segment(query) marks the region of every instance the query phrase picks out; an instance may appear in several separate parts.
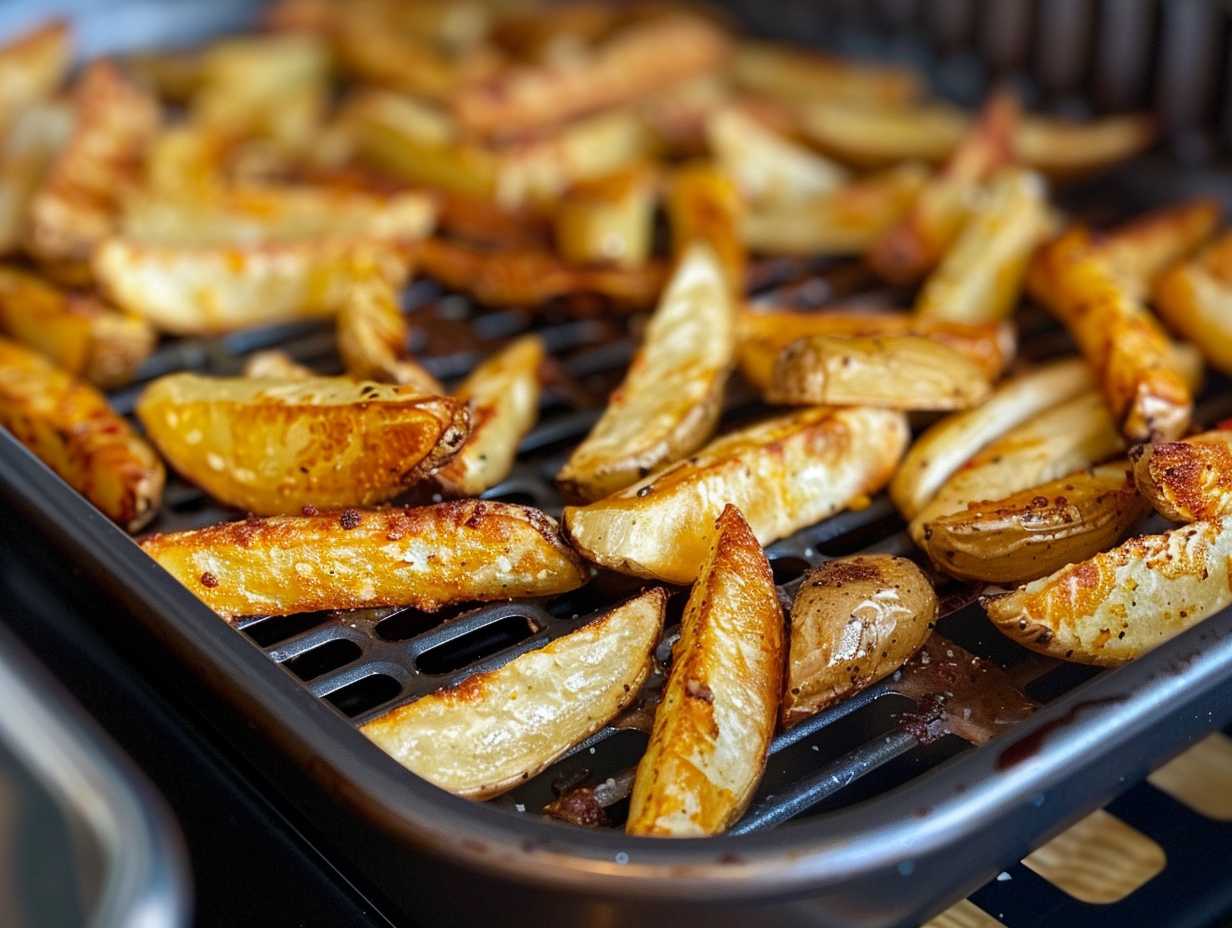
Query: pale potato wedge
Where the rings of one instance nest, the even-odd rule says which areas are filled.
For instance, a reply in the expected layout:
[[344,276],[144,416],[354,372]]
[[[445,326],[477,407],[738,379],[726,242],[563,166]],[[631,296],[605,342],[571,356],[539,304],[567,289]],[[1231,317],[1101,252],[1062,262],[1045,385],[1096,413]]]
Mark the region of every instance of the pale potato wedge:
[[915,302],[915,312],[925,318],[971,323],[995,322],[1008,316],[1016,307],[1028,261],[1035,248],[1051,230],[1052,223],[1046,188],[1041,177],[1030,171],[1007,169],[991,179],[981,198],[974,206],[960,233],[923,286]]
[[762,776],[775,726],[783,675],[784,623],[771,569],[760,544],[736,507],[728,504],[714,526],[713,541],[682,616],[680,637],[673,650],[672,666],[645,754],[639,763],[632,790],[626,830],[628,834],[661,837],[695,837],[721,833],[741,816]]
[[1232,517],[1182,526],[1163,534],[1134,537],[1116,548],[1065,568],[1000,597],[986,597],[983,603],[990,619],[1009,638],[1035,651],[1071,661],[1105,666],[1122,664],[1141,655],[1232,603]]
[[960,143],[970,123],[969,117],[961,110],[948,104],[932,103],[881,106],[847,101],[821,100],[802,103],[798,113],[800,131],[806,139],[826,154],[848,164],[863,168],[878,168],[906,161],[940,162]]
[[156,336],[151,326],[141,319],[119,315],[91,296],[65,292],[32,274],[15,268],[0,266],[0,331],[47,356],[68,373],[105,388],[127,383],[154,347]]
[[130,532],[140,529],[155,514],[160,503],[165,477],[164,466],[153,449],[133,431],[124,419],[111,410],[101,393],[54,366],[43,355],[0,337],[0,424],[109,518]]
[[1192,436],[1183,440],[1138,446],[1131,450],[1130,456],[1134,463],[1134,477],[1139,491],[1161,515],[1174,522],[1190,522],[1221,518],[1232,514],[1232,430],[1220,429]]
[[792,405],[862,405],[909,410],[949,410],[970,408],[984,400],[990,391],[990,383],[980,367],[958,351],[932,339],[911,335],[883,336],[842,336],[814,335],[793,342],[780,352],[766,397],[769,402]]
[[736,342],[736,309],[722,267],[713,249],[699,241],[682,256],[645,330],[644,339],[630,365],[622,384],[614,391],[603,414],[557,475],[557,481],[569,498],[593,501],[622,489],[657,468],[691,453],[711,436],[721,410],[725,384],[734,361]]
[[63,20],[51,20],[24,33],[0,46],[0,130],[8,130],[25,109],[49,101],[67,74],[72,60],[72,40],[68,23]]
[[926,525],[945,515],[965,510],[971,503],[1001,499],[1105,461],[1125,451],[1125,444],[1098,393],[1091,390],[1051,408],[1008,431],[984,447],[951,476],[918,512],[909,524],[910,535],[919,545]]
[[1029,167],[1054,177],[1065,178],[1087,175],[1124,161],[1142,152],[1154,142],[1158,134],[1155,117],[1144,114],[1123,114],[1080,122],[1030,115],[1023,119],[1015,135],[1015,148],[1018,158]]
[[580,507],[565,507],[565,531],[576,548],[588,559],[615,571],[682,584],[693,581],[702,566],[717,515],[728,502],[745,512],[751,528],[765,545],[837,513],[877,492],[887,483],[910,438],[906,420],[900,412],[867,408],[826,409],[815,408],[768,420],[718,438],[689,459],[676,463],[605,499]]
[[394,709],[363,725],[361,731],[406,768],[447,791],[472,799],[489,799],[535,776],[574,746],[593,734],[635,699],[653,664],[652,655],[663,626],[667,593],[656,587],[538,649],[522,654],[496,670],[475,674],[460,683]]
[[863,252],[879,239],[905,215],[915,201],[927,178],[927,171],[919,164],[909,163],[852,182],[828,193],[790,204],[775,204],[748,211],[743,222],[744,242],[751,250],[769,254],[843,255]]
[[15,117],[0,144],[0,254],[11,252],[19,248],[27,236],[30,204],[57,155],[71,137],[74,117],[73,108],[62,103],[47,103],[30,106]]
[[1193,253],[1214,234],[1223,209],[1217,201],[1201,198],[1152,211],[1098,236],[1092,246],[1094,253],[1109,266],[1120,281],[1136,299],[1146,299],[1161,275],[1173,265]]
[[678,170],[671,178],[666,201],[667,214],[671,229],[673,254],[678,257],[685,254],[694,243],[705,242],[718,258],[733,297],[739,299],[745,292],[746,253],[741,234],[743,207],[739,193],[733,181],[718,168],[705,164],[695,164]]
[[1210,364],[1226,374],[1232,374],[1232,233],[1224,233],[1195,259],[1182,263],[1162,275],[1155,288],[1155,305],[1166,325],[1195,344]]
[[865,64],[819,54],[813,50],[766,42],[742,41],[737,46],[732,58],[730,75],[735,85],[750,91],[791,102],[842,101],[854,105],[865,103],[880,104],[901,104],[918,97],[923,89],[917,76],[905,69]]
[[912,444],[889,487],[890,496],[905,519],[912,520],[955,473],[982,448],[1039,413],[1094,390],[1096,385],[1090,368],[1084,360],[1075,358],[1053,362],[1005,381],[978,407],[946,417],[933,425]]
[[377,274],[399,284],[405,279],[406,259],[386,243],[333,241],[277,243],[243,248],[223,245],[193,247],[169,246],[112,238],[99,245],[92,264],[101,289],[123,311],[147,320],[161,331],[182,335],[213,334],[298,319],[334,316],[356,282]]
[[938,569],[960,579],[1014,585],[1044,576],[1070,563],[1086,559],[1119,543],[1149,509],[1137,491],[1129,461],[1121,461],[1081,471],[996,500],[973,503],[966,509],[924,524],[920,544]]
[[454,396],[471,404],[471,428],[469,436],[457,454],[435,475],[435,479],[444,492],[454,496],[476,496],[503,480],[511,471],[520,441],[534,425],[538,415],[541,383],[541,370],[546,354],[545,346],[540,336],[530,335],[518,339],[479,365],[458,388]]
[[255,352],[246,359],[243,369],[243,375],[250,378],[263,379],[296,380],[310,379],[317,376],[311,369],[296,362],[286,353],[277,349]]
[[576,184],[567,191],[556,208],[554,219],[555,243],[562,257],[574,264],[608,263],[624,267],[636,267],[645,263],[651,253],[655,199],[655,171],[646,164],[636,165],[608,176]]
[[1136,300],[1105,263],[1091,253],[1089,238],[1083,229],[1073,229],[1040,250],[1030,266],[1029,281],[1032,295],[1046,306],[1067,326],[1085,357],[1098,373],[1107,403],[1119,427],[1130,441],[1178,438],[1188,426],[1192,412],[1192,393],[1182,374],[1175,366],[1168,337],[1140,301]]
[[203,74],[204,52],[181,48],[168,51],[144,51],[124,57],[123,62],[125,70],[144,86],[150,89],[160,100],[182,104],[187,103],[200,86]]
[[205,377],[193,374],[173,374],[155,380],[140,396],[136,412],[152,441],[179,472],[228,505],[259,514],[296,513],[306,506],[330,507],[370,505],[389,499],[439,469],[460,448],[470,429],[466,404],[447,397],[421,394],[413,388],[332,378],[283,381]]
[[825,562],[805,575],[790,612],[790,637],[786,683],[779,714],[784,728],[789,727],[860,691],[899,669],[922,645],[931,632],[940,607],[931,583],[917,565],[905,558],[876,554],[839,558]]
[[444,389],[436,378],[410,358],[408,348],[409,326],[398,305],[398,293],[393,283],[383,276],[372,275],[355,282],[343,299],[337,318],[337,347],[348,375],[359,380],[370,380],[408,385],[423,393],[443,395]]
[[140,540],[143,549],[208,606],[225,618],[247,615],[274,615],[386,605],[407,605],[430,612],[450,604],[554,595],[578,588],[588,579],[587,569],[559,537],[557,523],[536,509],[504,503],[468,500],[423,507],[392,507],[369,510],[349,509],[221,523],[191,531],[151,535]]
[[997,378],[1013,360],[1016,352],[1016,334],[1012,323],[973,325],[925,320],[907,313],[831,310],[811,312],[746,308],[739,315],[739,366],[744,378],[763,393],[769,388],[779,353],[795,340],[814,335],[827,335],[844,337],[914,335],[933,340],[957,350],[978,366],[989,381]]

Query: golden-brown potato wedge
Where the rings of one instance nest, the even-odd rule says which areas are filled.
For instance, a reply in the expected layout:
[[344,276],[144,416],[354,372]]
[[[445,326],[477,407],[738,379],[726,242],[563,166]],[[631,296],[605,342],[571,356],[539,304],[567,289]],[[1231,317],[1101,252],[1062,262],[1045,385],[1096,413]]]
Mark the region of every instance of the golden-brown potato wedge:
[[111,387],[128,382],[155,345],[156,336],[149,324],[139,319],[115,313],[91,296],[66,293],[32,274],[13,268],[0,266],[0,331],[47,356],[72,376],[84,378],[101,387]]
[[766,394],[768,402],[792,405],[864,405],[909,410],[943,410],[964,409],[979,403],[989,394],[990,385],[981,368],[960,352],[937,341],[915,335],[850,337],[818,335],[797,340],[783,349],[775,363],[771,384]]
[[371,380],[408,385],[423,393],[443,394],[444,389],[434,376],[410,358],[408,348],[409,326],[399,307],[397,289],[386,277],[373,275],[354,283],[342,302],[337,319],[337,347],[348,375],[359,380]]
[[285,352],[274,349],[254,353],[245,360],[243,375],[250,378],[263,379],[295,380],[310,379],[317,376],[312,370],[296,362]]
[[960,579],[1006,584],[1023,583],[1051,573],[1065,565],[1085,559],[1118,543],[1148,510],[1137,490],[1128,461],[1120,461],[1075,473],[997,500],[972,503],[968,508],[924,524],[920,542],[937,568]]
[[1221,518],[1232,514],[1232,430],[1219,429],[1177,441],[1137,446],[1130,451],[1134,465],[1134,477],[1139,491],[1162,516],[1176,522],[1189,522]]
[[93,268],[101,289],[120,309],[151,322],[159,330],[175,334],[213,334],[296,319],[331,316],[340,308],[355,283],[376,274],[398,283],[405,278],[406,260],[389,246],[383,243],[330,241],[278,243],[242,248],[222,245],[194,247],[166,246],[113,238],[102,243],[94,255]]
[[645,331],[644,338],[620,387],[612,394],[602,417],[572,454],[556,478],[568,497],[584,500],[596,500],[624,488],[655,469],[692,452],[710,437],[721,411],[724,387],[734,360],[736,340],[736,311],[722,266],[713,250],[703,242],[693,244],[680,260]]
[[563,196],[555,211],[555,242],[562,257],[573,263],[608,263],[625,267],[635,267],[645,263],[651,252],[655,198],[655,171],[643,163],[604,177],[576,184]]
[[72,107],[59,103],[37,104],[22,111],[13,121],[0,144],[0,254],[16,250],[26,238],[30,203],[59,152],[71,136],[74,118]]
[[910,535],[919,544],[926,525],[945,515],[965,510],[971,503],[1001,499],[1105,461],[1124,451],[1125,446],[1099,394],[1092,391],[1053,407],[1005,433],[982,449],[944,483],[929,502],[920,509],[909,525]]
[[876,554],[833,559],[806,573],[791,609],[787,677],[780,713],[783,726],[787,728],[854,694],[894,672],[918,650],[930,633],[940,608],[935,591],[920,568],[905,558]]
[[1143,305],[1137,301],[1105,263],[1091,253],[1089,238],[1083,229],[1074,229],[1043,248],[1032,263],[1028,279],[1033,297],[1046,305],[1067,326],[1084,355],[1098,373],[1107,403],[1124,435],[1134,441],[1177,438],[1186,431],[1192,411],[1192,394],[1182,375],[1176,368],[1169,339]]
[[740,195],[732,180],[717,168],[704,164],[696,164],[677,171],[671,179],[667,197],[667,212],[672,235],[673,254],[678,257],[685,254],[695,242],[706,242],[717,257],[734,298],[738,299],[745,293],[745,276],[746,254],[741,236],[742,206]]
[[148,197],[205,202],[222,194],[228,188],[230,180],[226,167],[226,160],[233,147],[233,141],[221,133],[195,124],[177,124],[161,128],[147,149],[144,167],[144,183],[141,193]]
[[1168,326],[1195,344],[1210,364],[1225,373],[1232,374],[1232,233],[1224,233],[1195,259],[1178,265],[1164,274],[1155,286],[1155,306]]
[[931,426],[910,448],[890,485],[889,492],[904,519],[913,519],[953,474],[985,446],[1039,413],[1095,389],[1095,380],[1086,362],[1076,358],[1054,362],[1013,378],[1000,385],[980,406],[945,418]]
[[718,438],[689,459],[676,463],[609,497],[589,505],[564,509],[565,530],[576,548],[589,559],[610,569],[673,583],[691,583],[701,567],[717,513],[729,502],[742,510],[760,541],[765,545],[830,516],[878,491],[889,479],[910,438],[904,416],[896,411],[864,408],[805,410],[766,421]]
[[476,674],[460,683],[394,709],[362,726],[361,731],[402,765],[445,790],[472,799],[489,799],[531,778],[603,726],[634,699],[653,665],[652,654],[662,629],[667,596],[663,588],[654,588],[542,647],[519,656],[496,670]]
[[195,374],[171,374],[155,381],[141,394],[136,411],[148,434],[174,468],[224,503],[258,514],[294,513],[306,506],[333,507],[372,504],[388,500],[441,467],[458,450],[468,434],[469,418],[465,404],[447,397],[419,394],[414,388],[330,378],[285,381],[203,377]]
[[104,397],[88,384],[75,380],[38,353],[0,338],[0,423],[59,475],[113,521],[131,532],[139,529],[157,512],[165,479],[164,467],[152,448],[134,433],[126,421],[110,409]]
[[247,519],[184,532],[150,535],[140,541],[143,549],[195,595],[225,618],[258,614],[278,615],[323,610],[406,604],[429,612],[453,603],[492,601],[558,594],[580,587],[588,577],[585,566],[560,539],[556,522],[536,509],[504,503],[468,500],[423,507],[394,507],[369,510],[347,509],[305,515]]
[[51,20],[0,46],[0,130],[8,129],[25,109],[49,100],[67,74],[72,55],[72,43],[68,23],[62,20]]
[[760,780],[774,731],[783,674],[784,642],[783,618],[770,566],[759,543],[735,506],[727,505],[716,523],[711,547],[685,609],[663,698],[657,709],[650,741],[635,775],[626,830],[629,834],[662,837],[694,837],[721,833],[741,816]]
[[460,451],[434,476],[443,491],[453,496],[476,496],[503,480],[511,471],[520,441],[533,426],[538,414],[540,391],[540,372],[545,356],[545,347],[541,337],[530,335],[517,340],[478,366],[458,388],[454,397],[471,403],[471,431]]
[[1016,349],[1015,329],[1010,323],[975,325],[924,320],[906,313],[831,310],[812,312],[753,309],[745,308],[739,315],[739,362],[742,375],[763,393],[768,389],[773,378],[774,365],[782,349],[798,339],[814,335],[828,335],[845,337],[915,335],[933,340],[959,351],[980,368],[987,379],[996,379],[1013,360]]
[[827,193],[800,202],[762,206],[747,213],[743,225],[744,242],[752,251],[770,254],[842,255],[862,252],[879,239],[903,217],[915,201],[927,178],[927,173],[921,165],[909,163],[853,182]]
[[1210,199],[1201,198],[1147,213],[1098,237],[1092,245],[1094,253],[1101,258],[1136,299],[1147,299],[1158,278],[1173,265],[1194,252],[1214,234],[1222,209],[1219,203]]
[[924,318],[973,323],[993,322],[1005,318],[1016,306],[1029,258],[1036,246],[1050,230],[1051,218],[1042,177],[1032,172],[1010,169],[995,176],[939,265],[926,281],[916,300],[915,311]]
[[1134,537],[1118,547],[1067,567],[1000,597],[988,597],[983,601],[990,620],[1006,635],[1029,649],[1074,662],[1112,666],[1132,660],[1232,603],[1232,517],[1179,527],[1164,534]]
[[745,41],[738,44],[731,64],[731,78],[738,86],[754,92],[792,102],[841,101],[854,105],[865,103],[880,104],[901,104],[918,97],[922,89],[918,76],[905,69],[860,64],[819,54],[811,50],[764,42]]

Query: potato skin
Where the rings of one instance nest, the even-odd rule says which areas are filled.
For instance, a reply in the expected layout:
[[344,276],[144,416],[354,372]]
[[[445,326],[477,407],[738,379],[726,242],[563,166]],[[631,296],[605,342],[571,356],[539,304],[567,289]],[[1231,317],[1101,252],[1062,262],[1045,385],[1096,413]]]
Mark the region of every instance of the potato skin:
[[110,409],[104,397],[94,388],[69,376],[37,353],[8,340],[0,338],[0,423],[44,462],[113,521],[129,531],[137,531],[158,511],[165,479],[164,465],[150,446],[135,434],[126,421]]
[[828,561],[806,574],[790,613],[791,634],[786,685],[780,712],[783,726],[787,728],[850,696],[894,672],[914,654],[930,634],[938,612],[938,598],[924,573],[909,559],[880,554],[848,557]]
[[691,583],[704,562],[716,515],[728,502],[738,507],[764,545],[836,513],[854,501],[877,492],[889,478],[909,439],[907,424],[901,412],[867,408],[813,409],[771,419],[719,438],[687,460],[676,463],[607,498],[583,507],[565,507],[564,522],[570,542],[587,558],[610,569],[674,583]]
[[984,605],[990,619],[1007,636],[1032,650],[1075,662],[1111,666],[1130,661],[1232,603],[1232,517],[1198,522],[1160,534],[1132,538],[1118,547],[1062,569],[1002,596],[985,598]]
[[662,630],[667,599],[665,589],[654,588],[540,648],[519,656],[496,670],[476,674],[457,684],[396,708],[362,726],[363,733],[405,767],[452,793],[477,800],[494,797],[535,775],[600,728],[635,698],[652,665],[652,655]]
[[330,511],[310,515],[247,519],[184,532],[150,535],[140,541],[142,548],[208,606],[226,618],[254,614],[280,614],[386,605],[408,605],[430,611],[455,602],[496,601],[566,592],[582,585],[589,575],[583,563],[561,540],[556,522],[536,509],[498,502],[467,500],[429,506]]
[[775,726],[783,675],[784,623],[770,567],[763,550],[737,509],[729,504],[717,521],[712,547],[687,603],[663,699],[657,710],[650,742],[636,772],[626,830],[628,834],[661,837],[686,837],[719,834],[741,817],[760,781]]
[[387,500],[438,469],[454,455],[470,431],[467,405],[453,398],[418,393],[414,388],[330,378],[263,380],[244,378],[209,378],[191,374],[174,374],[159,379],[146,388],[137,403],[137,413],[151,439],[178,471],[224,503],[257,514],[298,513],[304,506],[331,507],[368,505]]
[[1138,489],[1160,515],[1174,522],[1189,522],[1221,518],[1232,514],[1232,430],[1215,430],[1178,441],[1138,446],[1131,450],[1131,459],[1134,463],[1134,476]]
[[966,509],[924,524],[920,543],[936,566],[956,578],[994,583],[1020,583],[1042,577],[1070,563],[1083,560],[1118,543],[1147,512],[1147,505],[1137,492],[1128,460],[1089,469],[997,500],[973,503]]

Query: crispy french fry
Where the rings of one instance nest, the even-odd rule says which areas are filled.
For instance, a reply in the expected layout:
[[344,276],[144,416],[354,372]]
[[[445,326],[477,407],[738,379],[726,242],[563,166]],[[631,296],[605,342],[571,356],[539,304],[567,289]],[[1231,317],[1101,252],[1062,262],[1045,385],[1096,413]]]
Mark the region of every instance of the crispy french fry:
[[1131,451],[1137,488],[1158,513],[1175,522],[1189,522],[1222,518],[1232,514],[1232,431],[1221,429],[1200,434],[1178,441],[1136,446]]
[[674,256],[682,256],[696,242],[706,242],[719,260],[730,290],[737,299],[744,294],[746,256],[741,234],[742,206],[739,194],[732,180],[721,171],[704,163],[683,168],[672,177],[667,198],[667,211],[672,234]]
[[26,109],[49,100],[67,75],[72,55],[72,41],[67,21],[51,20],[0,46],[0,130],[8,129]]
[[471,500],[421,507],[393,507],[370,510],[351,509],[223,523],[191,531],[147,536],[140,542],[144,550],[208,606],[227,619],[250,614],[289,614],[319,610],[401,605],[432,611],[453,603],[495,601],[563,593],[581,586],[587,578],[586,568],[560,539],[555,521],[537,510],[505,503]]
[[686,606],[663,699],[656,712],[650,741],[636,773],[626,830],[629,834],[663,837],[693,837],[721,833],[741,816],[760,780],[775,727],[783,674],[784,644],[783,617],[770,567],[762,548],[735,506],[728,505],[715,524],[713,543]]
[[1119,665],[1139,656],[1232,603],[1232,517],[1179,527],[1164,534],[1134,537],[1118,547],[1062,569],[1002,596],[985,598],[984,605],[991,621],[1006,635],[1029,649],[1075,662],[1102,665]]
[[609,497],[582,507],[566,507],[564,517],[566,532],[577,549],[590,560],[610,569],[673,583],[691,583],[703,563],[715,516],[728,502],[742,509],[759,540],[765,545],[823,519],[878,491],[889,479],[910,438],[904,416],[896,411],[856,407],[844,409],[811,409],[772,419],[718,438],[690,458],[672,465]]
[[1155,286],[1155,303],[1160,314],[1168,326],[1192,342],[1211,365],[1225,373],[1232,374],[1232,233],[1225,233],[1209,246],[1196,258],[1178,265],[1164,274]]
[[306,380],[317,376],[312,370],[296,362],[285,352],[275,349],[255,353],[246,359],[243,369],[243,375],[248,378],[287,380]]
[[478,366],[458,388],[454,397],[471,403],[471,432],[460,451],[434,477],[444,492],[456,496],[476,496],[503,480],[511,471],[520,441],[533,426],[538,414],[540,391],[540,372],[546,352],[542,339],[534,334],[519,339]]
[[1160,276],[1172,266],[1193,253],[1214,234],[1222,211],[1219,202],[1203,198],[1149,212],[1096,238],[1092,245],[1093,252],[1110,267],[1122,284],[1137,299],[1147,299]]
[[330,377],[288,381],[204,377],[193,374],[172,374],[154,381],[141,395],[136,411],[152,441],[178,471],[225,504],[259,514],[295,513],[305,506],[333,507],[370,505],[390,499],[440,468],[457,452],[469,432],[467,405],[451,398],[420,394],[412,388]]
[[780,352],[766,396],[769,402],[793,405],[864,405],[907,410],[944,410],[963,409],[980,403],[990,392],[990,385],[982,370],[962,353],[939,342],[915,335],[846,337],[815,334],[792,343]]
[[1169,339],[1142,304],[1120,282],[1114,273],[1091,251],[1085,230],[1075,228],[1042,249],[1033,261],[1028,277],[1032,295],[1047,306],[1067,326],[1079,347],[1098,374],[1110,410],[1127,439],[1139,441],[1174,438],[1185,432],[1192,412],[1192,392],[1174,363]]
[[915,75],[904,69],[859,64],[819,54],[810,50],[763,42],[746,41],[738,44],[732,62],[731,77],[736,84],[745,89],[792,102],[841,101],[851,104],[903,104],[919,96],[923,87]]
[[710,437],[721,410],[724,387],[734,360],[736,341],[736,311],[717,255],[705,243],[693,244],[680,260],[645,331],[644,339],[621,386],[612,394],[604,414],[558,474],[557,481],[568,496],[592,501],[620,490],[651,471],[692,452]]
[[104,397],[94,388],[69,376],[40,354],[8,340],[0,338],[0,423],[59,475],[111,519],[130,532],[140,529],[158,510],[165,478],[164,467],[152,448],[135,433],[125,420],[110,409]]
[[30,204],[57,155],[71,136],[73,124],[73,108],[60,103],[34,104],[15,117],[0,144],[0,254],[16,250],[26,238]]
[[573,263],[609,263],[624,267],[636,267],[645,263],[651,253],[655,199],[655,173],[647,164],[634,166],[603,178],[576,184],[563,196],[555,211],[555,241],[561,256]]
[[348,375],[359,380],[372,380],[412,386],[420,392],[442,394],[444,389],[436,378],[410,358],[408,348],[409,326],[398,305],[398,295],[394,284],[381,275],[372,275],[354,282],[337,312],[337,347]]
[[452,793],[474,799],[488,799],[528,780],[603,726],[634,699],[653,665],[652,655],[662,629],[667,596],[663,588],[654,588],[542,647],[519,656],[496,670],[478,673],[460,683],[394,709],[363,725],[362,732],[405,767]]

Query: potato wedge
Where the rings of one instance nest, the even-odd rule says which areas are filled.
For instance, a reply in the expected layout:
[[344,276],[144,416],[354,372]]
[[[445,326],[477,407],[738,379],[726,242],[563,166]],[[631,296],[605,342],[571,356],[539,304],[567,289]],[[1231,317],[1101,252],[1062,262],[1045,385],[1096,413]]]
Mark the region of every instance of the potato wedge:
[[849,337],[818,335],[796,340],[780,352],[766,397],[769,402],[793,405],[862,405],[909,410],[944,410],[963,409],[980,403],[990,392],[990,383],[980,367],[962,353],[939,342],[914,335]]
[[68,23],[63,20],[51,20],[24,33],[0,46],[0,130],[8,130],[26,108],[44,103],[51,98],[68,73],[72,57],[72,41]]
[[696,242],[706,242],[718,258],[733,297],[739,299],[745,292],[746,253],[741,236],[742,204],[739,192],[730,178],[717,168],[704,164],[696,164],[677,171],[671,179],[666,204],[672,235],[673,254],[679,258]]
[[372,275],[355,282],[341,304],[337,319],[337,347],[348,375],[359,380],[372,380],[413,386],[420,393],[443,394],[444,389],[434,376],[410,358],[408,348],[409,326],[398,305],[398,294],[393,284],[384,276]]
[[784,644],[783,618],[770,566],[759,543],[735,506],[727,505],[714,526],[712,545],[686,606],[663,698],[656,712],[651,738],[635,777],[626,829],[628,834],[661,837],[694,837],[722,833],[742,815],[761,778],[774,732],[783,674]]
[[354,284],[376,273],[400,285],[406,273],[406,260],[389,246],[380,243],[330,241],[279,243],[241,248],[221,245],[196,247],[166,246],[113,238],[102,243],[94,255],[93,268],[101,289],[117,306],[130,314],[147,320],[161,331],[182,335],[213,334],[297,319],[333,316],[342,305]]
[[984,605],[990,619],[1006,636],[1035,651],[1079,663],[1112,666],[1132,660],[1232,603],[1232,517],[1179,527],[1163,534],[1134,537],[1116,548],[1065,568],[999,597],[985,597]]
[[552,595],[578,588],[589,578],[585,566],[560,539],[555,521],[536,509],[504,503],[470,500],[419,507],[393,507],[370,510],[351,509],[222,523],[191,531],[149,535],[140,541],[142,548],[204,603],[225,618],[258,614],[280,615],[321,610],[404,604],[430,612],[449,604]]
[[34,275],[11,267],[0,267],[0,328],[4,333],[47,356],[68,373],[105,388],[127,383],[154,347],[156,336],[150,325],[143,320],[115,313],[94,297],[64,292]]
[[1134,464],[1134,477],[1139,491],[1162,516],[1174,522],[1190,522],[1216,519],[1232,515],[1232,430],[1221,429],[1202,433],[1179,441],[1135,446],[1129,454]]
[[923,88],[917,76],[906,69],[871,65],[823,55],[812,50],[767,42],[743,41],[737,45],[731,64],[731,78],[738,87],[790,102],[841,101],[853,105],[866,104],[901,104],[919,96]]
[[1045,576],[1070,563],[1086,559],[1119,543],[1149,509],[1136,489],[1128,460],[1087,469],[997,500],[973,503],[966,509],[924,524],[921,540],[925,552],[939,569],[960,579],[1012,585]]
[[925,526],[943,516],[964,510],[972,503],[1001,499],[1105,461],[1124,451],[1125,446],[1098,392],[1090,391],[1053,407],[1005,433],[985,446],[943,484],[930,501],[921,508],[909,525],[909,534],[920,545]]
[[1052,219],[1042,178],[1033,172],[1010,169],[995,176],[939,265],[924,284],[915,302],[915,312],[925,318],[971,323],[995,322],[1008,316],[1016,307],[1028,261],[1035,248],[1051,230]]
[[814,335],[829,335],[841,337],[915,335],[936,341],[960,352],[979,367],[987,379],[996,379],[1013,360],[1016,349],[1015,329],[1011,323],[976,325],[929,321],[904,313],[830,310],[814,312],[753,309],[741,310],[739,321],[739,362],[742,375],[763,393],[768,389],[773,378],[774,364],[783,348],[801,338]]
[[1192,394],[1181,372],[1176,369],[1169,339],[1143,305],[1135,299],[1104,262],[1091,253],[1086,232],[1075,228],[1039,251],[1028,275],[1032,295],[1046,306],[1067,326],[1085,357],[1098,373],[1107,403],[1119,427],[1130,441],[1169,439],[1184,434],[1192,413]]
[[140,196],[204,202],[220,196],[231,183],[226,161],[235,143],[220,132],[192,123],[165,126],[159,131],[147,149],[144,166],[144,183],[139,194],[134,194],[129,201]]
[[1097,237],[1092,246],[1094,253],[1108,265],[1120,281],[1136,299],[1143,300],[1149,296],[1158,278],[1173,265],[1193,253],[1214,234],[1223,209],[1217,201],[1200,197],[1182,204],[1152,211]]
[[30,204],[57,155],[71,136],[74,117],[72,107],[60,103],[49,103],[30,106],[15,117],[0,144],[0,255],[16,250],[27,237]]
[[542,647],[519,656],[496,670],[478,673],[458,684],[394,709],[363,725],[361,731],[403,766],[449,792],[472,799],[489,799],[531,778],[595,732],[635,699],[653,664],[652,655],[662,629],[667,598],[665,589],[654,588]]
[[5,339],[0,339],[0,423],[59,475],[113,521],[129,531],[139,530],[158,510],[165,478],[164,466],[152,448],[136,434],[124,419],[111,410],[101,393],[54,366],[43,355]]
[[734,360],[736,340],[736,312],[718,256],[703,242],[693,244],[680,260],[645,331],[644,338],[620,387],[612,394],[602,416],[556,477],[567,497],[593,501],[620,490],[659,467],[691,453],[710,437],[721,411],[724,387]]
[[909,440],[905,416],[895,411],[866,408],[828,409],[814,408],[765,421],[718,438],[689,459],[672,465],[605,499],[580,507],[565,507],[565,531],[576,548],[590,561],[620,572],[682,584],[693,581],[703,564],[716,516],[728,502],[741,509],[759,540],[765,545],[830,516],[880,490],[889,479]]
[[293,360],[290,355],[280,350],[272,349],[254,353],[246,359],[243,369],[243,375],[250,378],[263,379],[294,380],[310,379],[317,376],[312,370]]
[[655,171],[644,163],[595,180],[577,183],[563,196],[556,209],[554,223],[557,249],[565,260],[578,264],[607,263],[622,267],[636,267],[645,263],[651,253],[655,199]]
[[287,381],[205,377],[193,374],[173,374],[155,380],[140,396],[136,412],[154,443],[176,470],[227,505],[258,514],[296,513],[306,506],[331,507],[369,505],[388,500],[441,467],[459,449],[470,429],[466,405],[452,398],[420,394],[413,388],[331,378]]
[[1155,305],[1160,315],[1169,327],[1195,344],[1210,364],[1226,374],[1232,374],[1232,233],[1224,233],[1195,259],[1182,263],[1163,274],[1155,288]]
[[1086,361],[1076,358],[1053,362],[1033,371],[1019,375],[998,386],[985,402],[976,408],[949,416],[932,425],[910,448],[889,487],[890,496],[905,519],[912,520],[951,477],[982,448],[1041,412],[1095,389],[1095,380]]
[[791,609],[787,677],[780,712],[783,727],[789,727],[862,690],[897,670],[920,648],[931,632],[940,606],[934,588],[919,567],[905,558],[877,554],[831,559],[806,574]]
[[1020,160],[1029,167],[1054,177],[1070,178],[1088,175],[1128,159],[1147,149],[1155,140],[1158,134],[1155,117],[1145,114],[1124,114],[1080,122],[1029,115],[1023,119],[1015,135],[1015,149]]
[[434,477],[445,493],[455,496],[476,496],[503,480],[512,469],[519,443],[536,422],[539,408],[541,368],[546,354],[544,342],[539,336],[529,335],[518,339],[479,365],[456,390],[455,398],[471,403],[471,431],[461,449]]

